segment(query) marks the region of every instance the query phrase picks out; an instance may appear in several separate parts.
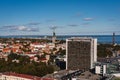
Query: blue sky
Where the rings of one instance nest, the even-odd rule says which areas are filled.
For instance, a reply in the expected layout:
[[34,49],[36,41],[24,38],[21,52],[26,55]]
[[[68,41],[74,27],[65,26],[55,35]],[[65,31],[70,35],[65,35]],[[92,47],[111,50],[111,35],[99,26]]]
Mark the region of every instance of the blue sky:
[[59,35],[69,35],[74,34],[79,35],[77,34],[84,35],[90,35],[111,34],[114,32],[119,35],[120,33],[120,0],[0,0],[0,35],[52,35],[52,31],[51,29],[52,27],[56,27],[56,34]]

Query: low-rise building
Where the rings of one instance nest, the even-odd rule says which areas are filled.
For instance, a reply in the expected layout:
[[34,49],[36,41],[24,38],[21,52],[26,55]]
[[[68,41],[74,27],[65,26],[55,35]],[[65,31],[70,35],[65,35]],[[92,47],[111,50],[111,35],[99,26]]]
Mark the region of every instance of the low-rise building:
[[104,75],[107,74],[107,64],[96,64],[95,67],[95,73],[98,74]]
[[72,78],[72,80],[101,80],[102,77],[99,75],[94,74],[88,71],[86,71],[79,76]]
[[0,80],[55,80],[51,78],[43,78],[35,76],[28,75],[24,74],[21,74],[9,72],[4,72],[6,73],[1,73],[0,76]]

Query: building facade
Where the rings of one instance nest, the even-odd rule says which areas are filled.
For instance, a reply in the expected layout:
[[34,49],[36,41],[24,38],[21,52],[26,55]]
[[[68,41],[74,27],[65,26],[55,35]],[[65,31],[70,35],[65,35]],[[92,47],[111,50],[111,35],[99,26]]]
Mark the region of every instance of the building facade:
[[96,74],[100,74],[105,75],[107,72],[107,64],[98,64],[100,65],[95,65],[95,72]]
[[93,67],[93,63],[97,61],[97,39],[85,37],[75,37],[67,39],[66,40],[66,51],[67,57],[66,55],[67,59],[66,64],[66,69],[71,70],[77,70],[75,69],[85,70],[92,69]]

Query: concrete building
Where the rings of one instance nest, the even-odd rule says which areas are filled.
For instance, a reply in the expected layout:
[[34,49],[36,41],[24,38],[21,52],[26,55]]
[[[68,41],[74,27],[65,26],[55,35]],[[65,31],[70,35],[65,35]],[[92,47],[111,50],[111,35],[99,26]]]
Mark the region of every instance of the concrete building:
[[96,64],[95,67],[95,73],[98,74],[104,75],[107,74],[107,64]]
[[56,72],[55,72],[51,74],[48,74],[42,78],[53,78],[55,80],[74,80],[72,78],[81,74],[82,73],[84,72],[80,70],[61,70]]
[[94,74],[88,71],[83,72],[85,73],[81,73],[81,75],[77,76],[73,78],[71,79],[73,80],[101,80],[102,77],[100,75]]
[[93,68],[93,66],[94,68],[93,63],[97,61],[97,39],[86,37],[75,37],[67,39],[66,40],[66,55],[67,53],[66,59],[67,57],[66,65],[66,69],[69,70],[74,70],[78,69],[83,70],[88,70]]

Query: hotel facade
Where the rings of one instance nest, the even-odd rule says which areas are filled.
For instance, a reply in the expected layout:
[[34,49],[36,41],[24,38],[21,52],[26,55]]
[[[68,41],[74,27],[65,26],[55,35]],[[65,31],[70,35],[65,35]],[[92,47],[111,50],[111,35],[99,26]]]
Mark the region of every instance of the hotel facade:
[[67,57],[66,65],[66,69],[69,70],[74,70],[78,69],[83,70],[88,70],[94,68],[94,63],[97,62],[97,39],[86,37],[75,37],[67,39],[66,40],[66,59]]

